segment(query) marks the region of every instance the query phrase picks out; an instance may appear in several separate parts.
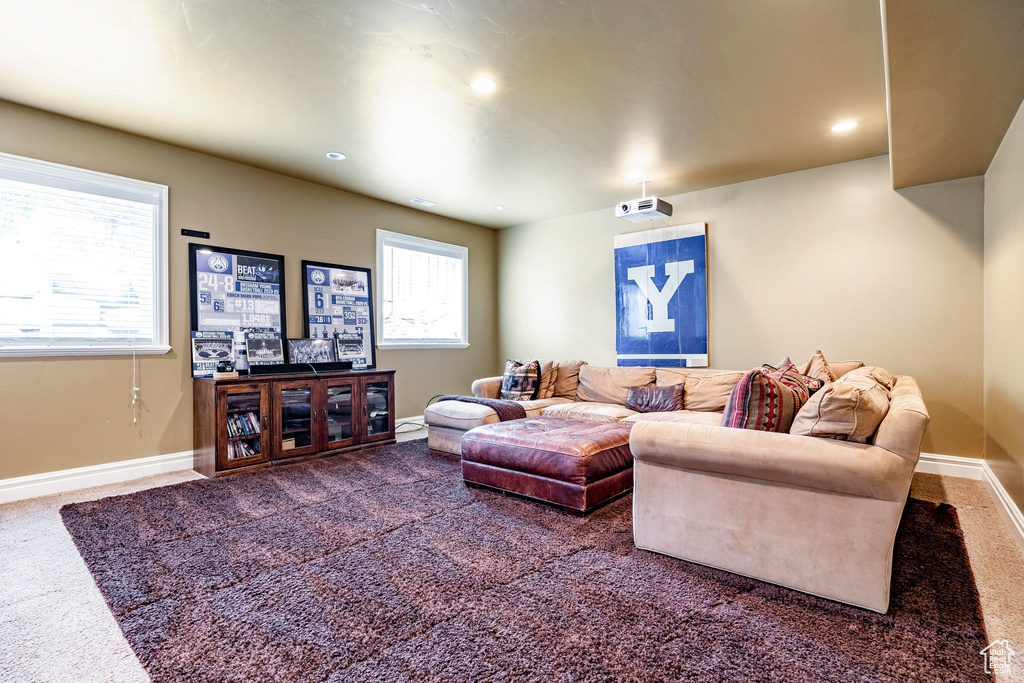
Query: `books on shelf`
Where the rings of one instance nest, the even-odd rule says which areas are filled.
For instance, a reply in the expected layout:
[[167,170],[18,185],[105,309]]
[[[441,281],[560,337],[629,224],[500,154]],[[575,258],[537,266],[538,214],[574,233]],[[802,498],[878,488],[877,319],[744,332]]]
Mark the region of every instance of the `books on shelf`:
[[258,415],[252,412],[229,414],[227,417],[227,429],[229,437],[254,437],[259,435],[261,431],[260,423]]
[[260,454],[259,443],[251,443],[243,441],[228,442],[228,459],[230,460],[255,456]]

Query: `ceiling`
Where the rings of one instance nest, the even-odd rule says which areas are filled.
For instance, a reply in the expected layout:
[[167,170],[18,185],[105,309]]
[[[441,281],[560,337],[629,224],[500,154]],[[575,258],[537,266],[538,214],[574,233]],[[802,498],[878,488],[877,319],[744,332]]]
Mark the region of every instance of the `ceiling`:
[[[399,204],[416,197],[438,202],[428,211],[496,228],[602,208],[641,194],[628,172],[642,171],[660,196],[883,154],[888,151],[885,75],[879,0],[629,0],[333,0],[0,0],[0,98]],[[468,84],[484,73],[499,82],[497,92],[480,96]],[[861,124],[840,136],[829,127],[846,118]],[[344,162],[326,159],[329,150],[347,153]]]
[[1024,98],[1024,2],[1019,0],[884,0],[891,115],[890,137],[893,184],[896,189],[984,174]]

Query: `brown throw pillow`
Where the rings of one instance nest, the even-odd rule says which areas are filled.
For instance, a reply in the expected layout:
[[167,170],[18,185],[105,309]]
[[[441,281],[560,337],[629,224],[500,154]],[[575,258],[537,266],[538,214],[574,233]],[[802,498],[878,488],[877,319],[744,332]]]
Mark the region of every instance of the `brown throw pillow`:
[[506,363],[505,371],[503,375],[500,398],[506,400],[523,401],[535,399],[540,386],[540,363],[535,360],[524,363],[520,361],[508,359]]
[[634,386],[629,389],[625,408],[642,413],[679,411],[683,409],[683,384],[664,386]]
[[822,380],[824,382],[832,382],[836,380],[837,376],[825,359],[821,351],[817,350],[813,356],[802,366],[798,370],[801,374]]

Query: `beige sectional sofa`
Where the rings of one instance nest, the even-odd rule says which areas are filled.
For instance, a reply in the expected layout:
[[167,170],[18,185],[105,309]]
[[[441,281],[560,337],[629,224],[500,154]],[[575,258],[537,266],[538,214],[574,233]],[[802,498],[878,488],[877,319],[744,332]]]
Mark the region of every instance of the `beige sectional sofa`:
[[[913,377],[893,376],[884,418],[868,433],[858,424],[855,432],[864,443],[829,438],[721,427],[722,413],[731,391],[745,373],[706,369],[648,368],[605,368],[582,365],[574,392],[564,386],[560,394],[524,403],[528,416],[547,415],[632,423],[629,446],[634,458],[633,535],[638,547],[737,573],[883,613],[888,609],[893,544],[929,418],[921,393]],[[468,429],[498,421],[494,411],[481,405],[448,401],[429,407],[425,415],[431,447],[459,454],[461,437]],[[629,386],[684,384],[683,411],[640,413],[624,408]],[[474,396],[497,398],[502,378],[481,379],[473,384]],[[830,364],[837,378],[862,363]]]
[[[563,363],[553,363],[558,374],[551,397],[521,402],[528,417],[547,415],[611,422],[670,421],[719,425],[725,404],[732,389],[745,373],[710,369],[602,367],[570,361]],[[428,406],[423,415],[428,428],[428,447],[461,456],[461,437],[470,429],[499,421],[495,410],[482,405],[452,401],[444,401]],[[629,387],[634,386],[667,385],[684,383],[684,410],[662,413],[641,413],[625,408]],[[502,380],[501,376],[475,380],[472,386],[473,395],[480,398],[499,398]]]

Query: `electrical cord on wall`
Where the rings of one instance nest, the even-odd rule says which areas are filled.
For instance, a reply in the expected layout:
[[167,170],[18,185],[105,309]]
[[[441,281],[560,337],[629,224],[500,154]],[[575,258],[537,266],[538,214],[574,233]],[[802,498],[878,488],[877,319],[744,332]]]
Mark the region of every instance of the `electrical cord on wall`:
[[[423,423],[411,420],[407,420],[396,424],[395,427],[396,434],[401,433],[406,434],[413,433],[423,429],[427,426]],[[430,406],[435,401],[445,394],[438,394],[431,397],[425,406],[425,408]],[[403,431],[405,432],[399,432],[399,428],[405,426],[415,426],[414,429]]]

